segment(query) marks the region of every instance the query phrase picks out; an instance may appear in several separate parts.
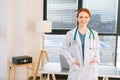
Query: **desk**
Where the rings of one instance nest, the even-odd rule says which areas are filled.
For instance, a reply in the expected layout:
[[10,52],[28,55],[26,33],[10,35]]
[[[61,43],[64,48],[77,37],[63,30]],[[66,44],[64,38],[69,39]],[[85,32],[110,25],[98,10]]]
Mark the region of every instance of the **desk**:
[[[64,75],[68,75],[68,72],[62,72],[61,69],[60,63],[49,63],[45,64],[46,65],[42,68],[44,69],[42,69],[37,73],[40,74],[38,73],[43,74],[48,74],[47,80],[49,80],[49,74],[57,74]],[[120,78],[119,72],[117,70],[114,66],[99,66],[99,77],[103,77],[103,80],[110,80],[107,78]],[[54,80],[56,80],[55,78]]]
[[26,67],[27,69],[27,80],[29,76],[28,73],[29,75],[29,70],[30,68],[33,72],[33,77],[34,75],[34,63],[32,62],[33,63],[20,64],[19,65],[11,63],[8,63],[8,80],[10,80],[10,76],[11,72],[10,74],[11,68],[13,70],[14,74],[14,80],[16,80],[16,68],[19,67]]
[[120,78],[120,75],[118,70],[116,70],[118,69],[113,66],[99,66],[99,77],[103,77],[103,80],[110,80],[107,78]]

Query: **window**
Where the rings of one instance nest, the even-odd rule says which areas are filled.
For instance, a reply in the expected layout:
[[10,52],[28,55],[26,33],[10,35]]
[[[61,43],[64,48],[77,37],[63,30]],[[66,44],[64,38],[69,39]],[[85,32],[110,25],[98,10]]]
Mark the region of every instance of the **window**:
[[91,16],[90,25],[89,23],[90,27],[91,27],[96,30],[100,33],[111,33],[109,34],[114,33],[116,33],[116,21],[117,23],[116,19],[117,21],[116,15],[117,17],[117,3],[118,5],[117,0],[96,0],[98,1],[94,0],[89,1],[87,0],[83,0],[83,7],[84,7],[88,8],[91,12]]
[[65,28],[69,29],[72,28],[76,26],[76,19],[75,21],[76,17],[76,13],[77,5],[77,0],[47,0],[47,18],[48,20],[52,20],[53,25],[52,28],[55,29],[67,29]]
[[[115,53],[114,55],[115,51],[115,41],[116,37],[114,36],[100,36],[100,51],[101,49],[100,54],[101,63],[104,64],[113,65],[114,61],[114,59]],[[55,62],[59,62],[59,50],[62,44],[65,37],[65,35],[57,35],[59,34],[55,35],[56,34],[52,35],[45,35],[45,48],[48,52],[49,53],[50,61]]]
[[[89,25],[89,27],[98,31],[100,40],[100,47],[101,49],[100,54],[100,58],[102,63],[100,64],[110,65],[114,65],[115,60],[116,46],[117,27],[117,8],[118,0],[90,0],[92,1],[84,0],[63,0],[65,1],[59,0],[47,0],[47,19],[52,21],[53,23],[53,27],[52,25],[53,30],[60,30],[62,32],[67,29],[71,29],[75,27],[76,25],[76,12],[75,12],[79,6],[80,5],[82,5],[82,7],[85,7],[89,9],[91,13],[91,19]],[[45,36],[45,43],[46,45],[45,46],[48,52],[50,57],[50,61],[54,61],[55,62],[59,61],[58,51],[61,45],[64,38],[65,34],[64,35],[60,34],[48,34],[46,35]],[[82,1],[82,4],[77,4],[80,3],[81,3]],[[50,44],[49,46],[48,44],[48,43]],[[51,46],[50,46],[51,44],[53,45]]]
[[60,61],[59,56],[59,50],[62,45],[62,43],[65,37],[65,35],[57,35],[59,34],[55,35],[56,34],[52,35],[54,34],[50,35],[45,35],[45,48],[49,54],[48,53],[50,61],[53,62],[59,62]]
[[100,56],[101,64],[106,65],[114,65],[115,55],[115,49],[116,45],[115,47],[116,42],[114,41],[116,41],[116,37],[114,36],[99,36],[100,40]]
[[114,65],[115,60],[115,56],[116,40],[116,35],[112,35],[115,34],[116,34],[116,29],[117,19],[116,15],[117,17],[117,4],[118,4],[117,0],[96,0],[98,1],[94,0],[89,1],[87,0],[83,0],[83,7],[85,7],[89,9],[91,13],[91,19],[89,24],[89,28],[90,27],[94,29],[100,33],[98,34],[103,34],[101,35],[100,36],[100,44],[101,42],[100,47],[101,45],[100,55],[101,63],[103,64],[110,65]]

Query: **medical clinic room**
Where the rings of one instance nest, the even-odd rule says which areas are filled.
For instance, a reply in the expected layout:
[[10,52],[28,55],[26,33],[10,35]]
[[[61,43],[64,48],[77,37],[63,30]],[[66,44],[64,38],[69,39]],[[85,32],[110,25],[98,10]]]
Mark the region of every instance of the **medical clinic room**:
[[0,62],[0,80],[120,80],[120,0],[0,0]]

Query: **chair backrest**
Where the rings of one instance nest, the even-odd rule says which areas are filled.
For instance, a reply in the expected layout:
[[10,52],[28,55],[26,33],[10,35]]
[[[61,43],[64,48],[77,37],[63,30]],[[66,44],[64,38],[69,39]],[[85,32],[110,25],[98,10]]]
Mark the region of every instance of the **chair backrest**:
[[68,65],[67,61],[64,56],[60,54],[60,59],[61,67],[61,71],[69,71],[69,63]]

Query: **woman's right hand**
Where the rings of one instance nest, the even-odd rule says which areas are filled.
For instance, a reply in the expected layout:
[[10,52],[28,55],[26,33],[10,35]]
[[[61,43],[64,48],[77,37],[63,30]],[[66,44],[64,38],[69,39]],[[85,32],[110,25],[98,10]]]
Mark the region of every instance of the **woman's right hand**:
[[78,66],[79,68],[80,64],[77,60],[76,60],[72,63]]

